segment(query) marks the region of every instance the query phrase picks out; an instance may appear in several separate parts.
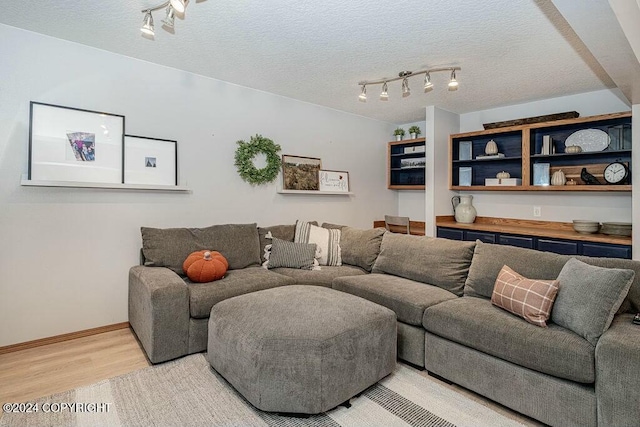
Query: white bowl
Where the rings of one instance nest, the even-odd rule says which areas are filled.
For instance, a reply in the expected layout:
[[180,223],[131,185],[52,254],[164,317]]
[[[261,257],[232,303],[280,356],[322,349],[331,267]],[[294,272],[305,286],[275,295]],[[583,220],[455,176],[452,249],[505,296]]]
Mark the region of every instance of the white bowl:
[[586,220],[573,220],[573,227],[576,232],[584,234],[590,234],[599,232],[600,226],[599,222],[592,221]]

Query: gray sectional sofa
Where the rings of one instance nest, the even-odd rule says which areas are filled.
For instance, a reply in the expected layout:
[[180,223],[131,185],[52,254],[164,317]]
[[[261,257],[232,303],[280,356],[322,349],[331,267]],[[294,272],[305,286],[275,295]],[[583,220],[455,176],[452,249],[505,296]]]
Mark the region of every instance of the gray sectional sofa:
[[[343,266],[311,271],[282,268],[267,270],[260,266],[267,233],[284,240],[293,240],[295,225],[260,228],[254,224],[213,226],[203,229],[142,229],[144,265],[132,267],[129,276],[129,312],[130,322],[151,361],[157,363],[207,349],[207,318],[215,303],[238,295],[280,286],[303,284],[329,287],[361,297],[392,309],[397,315],[398,357],[547,424],[558,426],[628,426],[640,424],[640,327],[631,323],[633,313],[640,311],[640,262],[618,259],[575,257],[590,265],[632,270],[636,273],[630,288],[610,327],[594,343],[566,328],[551,322],[548,328],[541,328],[493,305],[489,299],[501,266],[507,265],[526,277],[541,279],[555,279],[571,257],[513,247],[389,233],[381,229],[361,230],[333,225],[322,226],[342,229],[341,245]],[[223,280],[203,284],[191,283],[181,275],[181,264],[188,253],[201,249],[219,250],[227,257],[231,268]],[[594,297],[610,298],[606,294]]]

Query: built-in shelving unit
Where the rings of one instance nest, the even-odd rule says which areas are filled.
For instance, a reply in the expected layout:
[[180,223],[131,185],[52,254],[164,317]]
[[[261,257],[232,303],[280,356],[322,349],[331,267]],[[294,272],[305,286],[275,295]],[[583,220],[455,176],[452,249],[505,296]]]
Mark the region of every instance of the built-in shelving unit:
[[[449,189],[453,190],[466,191],[573,191],[596,192],[629,192],[632,188],[630,181],[617,185],[606,184],[602,177],[602,170],[608,164],[615,161],[626,163],[630,170],[632,150],[630,146],[631,130],[631,112],[625,112],[517,126],[450,135],[449,149],[450,163]],[[575,132],[584,129],[597,129],[612,134],[619,130],[618,141],[601,151],[584,151],[580,153],[566,153],[564,141]],[[557,170],[562,169],[568,179],[575,181],[577,185],[534,185],[534,169],[536,164],[548,164],[550,174]],[[512,178],[521,179],[521,185],[485,185],[485,179],[494,178],[501,171],[508,172]],[[491,140],[497,143],[498,151],[505,157],[495,158],[477,158],[485,152],[485,146]],[[599,185],[586,185],[580,178],[579,171],[584,167],[605,184]],[[553,154],[541,154],[544,136],[551,139]],[[471,156],[461,160],[461,141],[471,145]],[[461,168],[465,168],[461,174],[471,174],[471,185],[460,185]],[[623,140],[627,143],[625,147],[621,147]]]
[[[387,182],[389,189],[398,190],[425,190],[425,162],[417,159],[424,159],[426,154],[425,138],[418,138],[401,141],[393,141],[388,143]],[[410,165],[414,160],[422,164],[416,165]]]

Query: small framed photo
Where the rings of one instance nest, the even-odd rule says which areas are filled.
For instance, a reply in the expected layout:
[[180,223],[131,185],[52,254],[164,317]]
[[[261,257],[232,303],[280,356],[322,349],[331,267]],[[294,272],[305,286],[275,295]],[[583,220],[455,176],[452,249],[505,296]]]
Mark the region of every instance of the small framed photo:
[[30,102],[29,152],[29,161],[28,180],[106,183],[123,183],[123,154],[124,116],[114,114],[34,102]]
[[319,190],[321,191],[342,192],[346,193],[350,191],[349,178],[349,173],[345,171],[319,170]]
[[550,183],[550,163],[535,163],[533,166],[533,185],[538,186],[548,186]]
[[283,181],[283,189],[288,190],[319,190],[319,173],[321,169],[321,158],[316,158],[286,155],[282,155]]
[[459,170],[459,186],[471,186],[472,184],[472,168],[470,167],[460,167]]
[[471,160],[472,158],[472,141],[460,141],[459,144],[459,160]]
[[173,140],[161,139],[130,135],[125,135],[124,144],[125,149],[124,172],[124,184],[169,185],[178,185],[177,150],[177,141]]

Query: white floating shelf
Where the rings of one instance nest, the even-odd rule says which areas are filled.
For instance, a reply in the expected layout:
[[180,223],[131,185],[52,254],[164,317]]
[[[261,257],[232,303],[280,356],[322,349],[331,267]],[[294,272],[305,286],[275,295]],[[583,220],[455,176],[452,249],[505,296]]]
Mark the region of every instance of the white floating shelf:
[[353,195],[353,192],[346,192],[330,191],[308,190],[294,190],[278,189],[277,192],[279,194],[291,194],[314,195]]
[[188,187],[180,186],[158,185],[136,184],[101,183],[62,181],[50,181],[30,180],[23,176],[21,182],[21,186],[49,187],[85,188],[109,189],[126,190],[158,191],[181,192],[192,192]]

